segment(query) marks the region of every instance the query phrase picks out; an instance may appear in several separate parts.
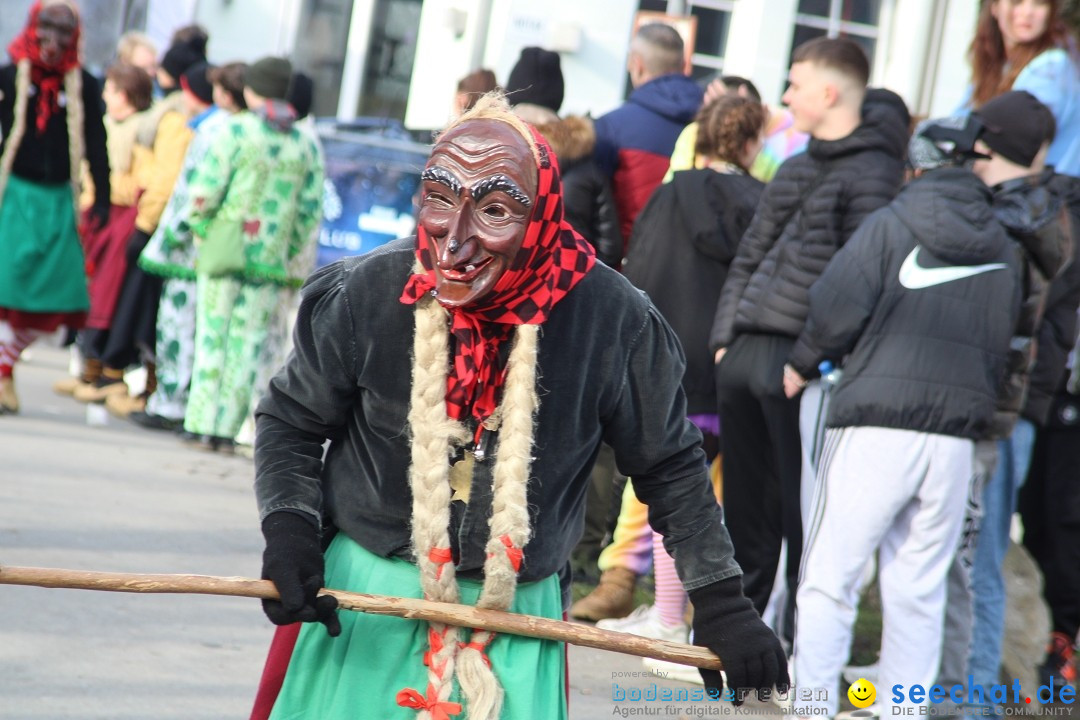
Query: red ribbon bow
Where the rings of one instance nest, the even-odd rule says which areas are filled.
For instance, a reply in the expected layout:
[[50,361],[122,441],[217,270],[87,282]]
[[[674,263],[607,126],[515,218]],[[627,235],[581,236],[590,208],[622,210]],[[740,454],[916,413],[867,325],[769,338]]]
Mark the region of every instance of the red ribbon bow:
[[462,710],[461,704],[447,701],[439,701],[433,687],[429,684],[427,690],[427,697],[423,696],[414,689],[408,688],[399,691],[396,696],[397,705],[408,708],[419,710],[428,710],[431,714],[432,720],[449,720],[451,715],[459,714]]
[[505,551],[512,566],[515,572],[519,572],[523,557],[523,550],[515,546],[508,535],[504,535],[499,538],[507,550]]
[[440,579],[444,565],[452,560],[452,553],[450,548],[440,548],[434,547],[428,552],[428,560],[437,565],[436,577]]

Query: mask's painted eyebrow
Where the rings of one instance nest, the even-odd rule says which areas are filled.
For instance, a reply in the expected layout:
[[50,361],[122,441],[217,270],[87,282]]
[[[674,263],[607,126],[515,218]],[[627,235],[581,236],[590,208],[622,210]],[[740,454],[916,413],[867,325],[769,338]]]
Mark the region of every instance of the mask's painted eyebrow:
[[478,201],[491,192],[502,191],[518,202],[527,207],[531,206],[532,202],[528,196],[520,187],[504,174],[496,174],[478,182],[472,187],[471,192],[474,200]]
[[457,197],[461,194],[463,187],[459,180],[449,171],[441,167],[435,166],[426,169],[421,173],[421,181],[431,181],[447,186]]

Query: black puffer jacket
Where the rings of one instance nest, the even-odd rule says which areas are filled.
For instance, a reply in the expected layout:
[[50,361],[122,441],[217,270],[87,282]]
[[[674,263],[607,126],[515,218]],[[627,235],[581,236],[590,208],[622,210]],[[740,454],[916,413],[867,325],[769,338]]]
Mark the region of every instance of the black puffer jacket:
[[1072,258],[1072,239],[1069,235],[1063,200],[1049,184],[1054,171],[1048,170],[1038,176],[1019,178],[996,185],[993,189],[993,214],[1022,249],[1023,271],[1023,296],[1015,333],[1011,343],[1006,369],[1006,376],[988,439],[1004,439],[1010,435],[1023,406],[1029,385],[1029,374],[1036,357],[1036,346],[1046,304],[1051,281]]
[[624,245],[610,180],[601,170],[593,158],[596,136],[592,120],[584,117],[571,116],[552,122],[536,125],[536,129],[548,140],[556,154],[561,170],[565,218],[595,249],[600,260],[611,267],[618,268],[621,264]]
[[750,222],[764,185],[746,174],[722,174],[707,168],[675,173],[671,182],[657,188],[635,223],[624,268],[626,278],[649,295],[654,304],[671,326],[682,344],[687,361],[683,382],[690,414],[715,413],[717,405],[712,355],[707,346],[715,307],[740,239]]
[[711,350],[729,346],[738,333],[766,333],[796,338],[802,331],[808,308],[808,291],[838,249],[843,245],[866,216],[889,202],[901,188],[909,122],[899,97],[889,91],[876,90],[869,92],[863,106],[863,123],[847,137],[833,141],[811,140],[806,152],[786,160],[765,190],[752,224],[741,242],[719,302],[710,341]]
[[950,168],[935,170],[909,184],[893,202],[867,219],[810,290],[810,312],[803,335],[790,353],[795,370],[808,375],[823,358],[838,360],[848,354],[841,380],[833,392],[827,425],[831,427],[873,426],[980,439],[988,435],[1005,372],[1006,357],[1015,328],[1021,297],[1022,262],[1018,245],[1010,240],[992,212],[990,189],[968,170]]
[[1067,221],[1072,248],[1072,262],[1066,265],[1051,282],[1047,296],[1042,320],[1038,330],[1036,356],[1031,372],[1027,396],[1021,415],[1041,427],[1049,420],[1053,398],[1059,387],[1069,354],[1077,337],[1077,310],[1080,303],[1080,178],[1054,174],[1049,183],[1050,190],[1065,201],[1067,209]]

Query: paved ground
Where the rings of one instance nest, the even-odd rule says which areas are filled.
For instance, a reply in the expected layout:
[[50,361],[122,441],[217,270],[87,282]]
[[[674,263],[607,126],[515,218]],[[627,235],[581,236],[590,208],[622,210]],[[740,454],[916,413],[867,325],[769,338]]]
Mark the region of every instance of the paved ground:
[[[96,570],[258,576],[261,544],[251,486],[253,465],[246,459],[205,454],[182,447],[173,435],[145,431],[115,419],[105,426],[88,426],[84,406],[52,394],[49,385],[67,369],[66,352],[37,346],[30,361],[19,367],[17,381],[24,408],[22,415],[0,417],[0,564]],[[4,720],[203,720],[247,717],[272,629],[255,600],[198,596],[138,595],[0,585],[0,717]],[[668,718],[710,717],[731,712],[730,706],[676,702],[614,702],[612,684],[647,691],[655,680],[615,674],[642,671],[638,659],[591,650],[571,648],[571,719],[586,720],[623,715],[620,710],[641,709]],[[686,684],[658,679],[658,688],[693,689]]]

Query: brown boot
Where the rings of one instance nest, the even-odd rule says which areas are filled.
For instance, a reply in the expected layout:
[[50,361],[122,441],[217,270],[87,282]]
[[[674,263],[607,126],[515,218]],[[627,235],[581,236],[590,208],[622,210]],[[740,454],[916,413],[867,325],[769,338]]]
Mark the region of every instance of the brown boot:
[[0,377],[0,414],[10,413],[15,414],[19,412],[19,400],[15,392],[13,377]]
[[616,567],[602,573],[599,584],[590,594],[573,604],[570,609],[570,616],[577,619],[596,621],[609,618],[622,618],[629,614],[633,608],[633,591],[637,577],[631,570],[621,567]]

